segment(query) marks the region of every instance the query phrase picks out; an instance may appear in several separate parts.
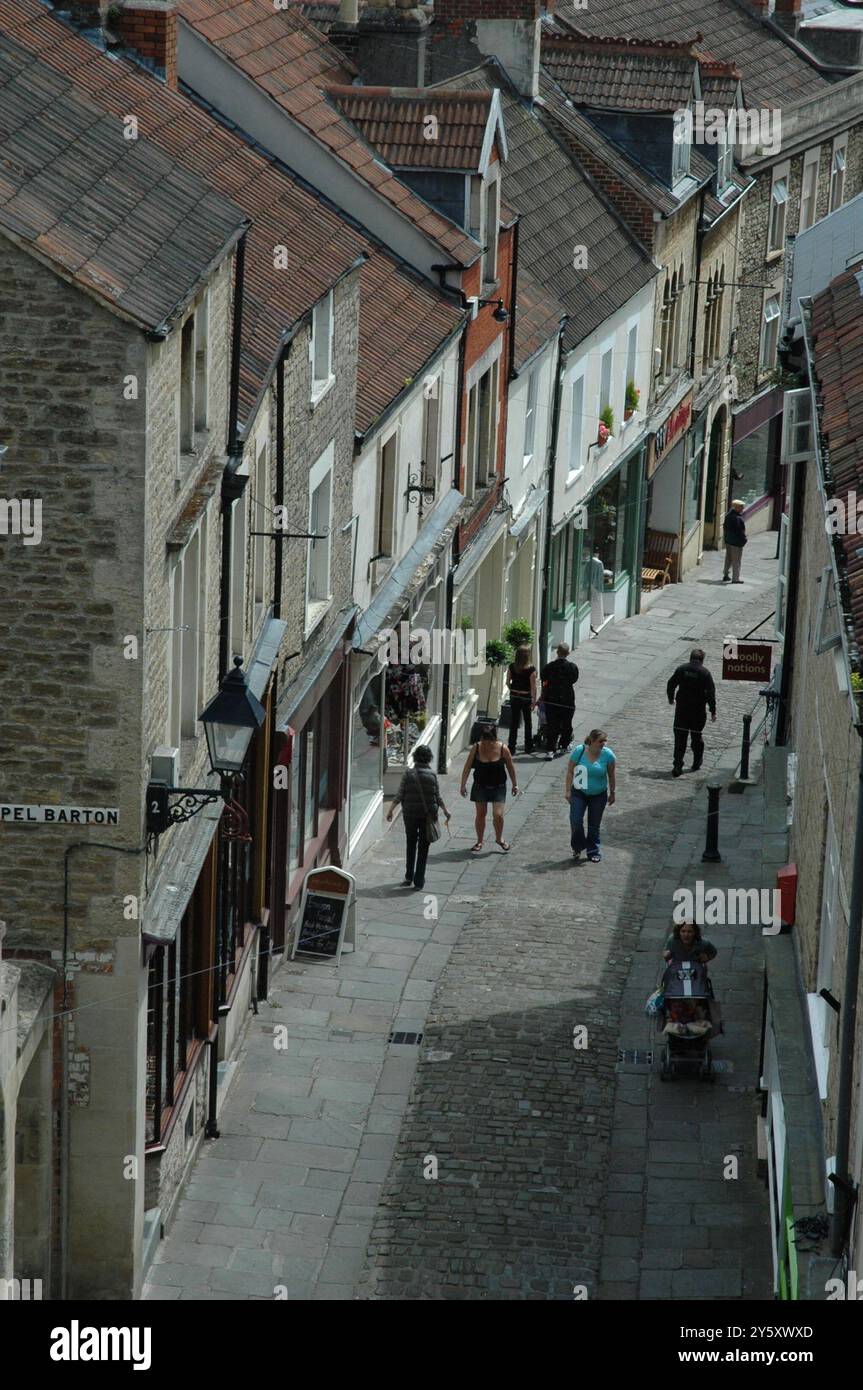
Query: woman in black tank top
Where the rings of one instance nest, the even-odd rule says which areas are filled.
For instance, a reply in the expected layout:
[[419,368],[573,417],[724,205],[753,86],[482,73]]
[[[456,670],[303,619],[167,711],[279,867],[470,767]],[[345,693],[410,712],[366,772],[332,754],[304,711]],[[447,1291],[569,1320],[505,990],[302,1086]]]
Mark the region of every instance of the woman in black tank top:
[[496,725],[488,724],[481,727],[479,743],[472,745],[462,773],[460,795],[467,797],[466,785],[469,772],[473,769],[473,784],[470,798],[475,804],[476,842],[470,851],[477,854],[482,849],[488,804],[491,803],[496,842],[505,853],[511,848],[503,838],[503,831],[506,791],[506,778],[508,773],[512,782],[513,796],[519,795],[514,765],[509,751],[497,738]]

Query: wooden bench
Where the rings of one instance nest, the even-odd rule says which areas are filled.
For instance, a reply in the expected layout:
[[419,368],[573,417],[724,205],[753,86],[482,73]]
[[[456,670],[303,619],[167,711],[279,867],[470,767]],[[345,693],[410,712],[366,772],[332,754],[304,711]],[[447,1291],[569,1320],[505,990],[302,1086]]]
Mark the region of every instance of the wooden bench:
[[643,588],[648,590],[658,587],[663,587],[672,581],[672,567],[678,539],[675,534],[655,531],[648,529],[646,533],[641,575]]

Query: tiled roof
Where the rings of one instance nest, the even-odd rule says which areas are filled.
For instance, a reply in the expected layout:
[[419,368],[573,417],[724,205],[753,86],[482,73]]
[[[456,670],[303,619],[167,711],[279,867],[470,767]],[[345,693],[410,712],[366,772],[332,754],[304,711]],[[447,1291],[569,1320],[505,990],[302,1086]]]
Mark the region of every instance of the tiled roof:
[[593,35],[623,35],[638,37],[647,34],[658,39],[677,40],[689,33],[695,21],[703,37],[701,47],[713,57],[735,63],[742,74],[747,100],[754,105],[786,106],[824,92],[831,84],[828,78],[818,72],[804,57],[735,0],[699,0],[694,13],[692,0],[601,0],[601,4],[588,8],[574,8],[567,2],[558,5],[557,20],[572,24],[579,31]]
[[61,272],[145,329],[158,329],[187,302],[206,273],[247,225],[243,212],[145,136],[126,140],[123,121],[109,116],[75,86],[73,79],[52,69],[36,55],[0,31],[0,228],[53,263]]
[[[242,415],[245,420],[266,380],[284,331],[301,317],[365,253],[369,258],[362,269],[358,372],[357,428],[364,432],[404,388],[405,381],[419,374],[444,339],[456,328],[462,316],[431,286],[421,281],[274,161],[225,128],[182,93],[173,92],[131,63],[110,59],[48,11],[39,0],[0,0],[0,29],[56,71],[67,75],[81,94],[120,121],[129,111],[137,114],[140,135],[233,202],[252,220],[247,246],[240,381]],[[273,250],[282,244],[288,248],[288,270],[276,269]]]
[[519,266],[515,328],[514,367],[517,372],[553,337],[557,336],[565,310],[556,296],[541,287],[529,271]]
[[[847,509],[849,491],[863,497],[863,345],[863,300],[858,268],[839,275],[825,291],[813,300],[811,318],[814,366],[822,403],[821,432],[828,446],[832,482],[828,480],[829,495],[843,500]],[[856,533],[847,529],[845,534],[837,537],[844,554],[851,610],[850,615],[859,652],[863,652],[863,548]]]
[[[313,24],[324,34],[328,34],[331,27],[339,18],[339,0],[289,0],[290,5],[298,7],[306,19]],[[365,0],[359,0],[358,10],[361,16],[365,8]]]
[[329,88],[329,96],[370,145],[376,148],[393,169],[413,170],[424,169],[480,172],[493,100],[493,93],[438,89],[434,90],[342,86]]
[[481,253],[476,243],[450,220],[432,208],[381,164],[372,151],[358,136],[337,106],[327,100],[323,89],[330,85],[349,85],[356,70],[296,8],[274,11],[272,0],[179,0],[179,12],[183,20],[238,68],[330,152],[462,265],[472,264]]
[[642,39],[554,37],[545,36],[542,43],[541,63],[577,105],[646,112],[674,112],[691,101],[697,54],[694,43],[649,43]]
[[[500,69],[489,63],[459,77],[460,87],[486,89],[500,86],[504,121],[508,135],[509,152],[505,182],[506,198],[521,214],[519,233],[519,274],[524,266],[536,282],[561,305],[569,317],[564,336],[564,350],[571,350],[642,288],[658,273],[650,258],[622,224],[587,174],[550,131],[540,114],[532,112],[507,86]],[[575,269],[574,247],[581,244],[588,249],[588,269]]]

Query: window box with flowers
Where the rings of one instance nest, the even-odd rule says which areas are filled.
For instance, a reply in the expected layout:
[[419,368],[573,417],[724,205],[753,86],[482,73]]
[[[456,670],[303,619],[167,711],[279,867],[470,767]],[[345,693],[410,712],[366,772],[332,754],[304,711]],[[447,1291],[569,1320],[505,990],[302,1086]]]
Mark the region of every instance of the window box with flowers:
[[624,422],[628,421],[638,408],[640,396],[640,391],[635,387],[634,382],[630,380],[626,383],[625,397]]
[[612,407],[606,406],[601,413],[598,428],[597,443],[600,448],[604,447],[614,432],[614,417]]

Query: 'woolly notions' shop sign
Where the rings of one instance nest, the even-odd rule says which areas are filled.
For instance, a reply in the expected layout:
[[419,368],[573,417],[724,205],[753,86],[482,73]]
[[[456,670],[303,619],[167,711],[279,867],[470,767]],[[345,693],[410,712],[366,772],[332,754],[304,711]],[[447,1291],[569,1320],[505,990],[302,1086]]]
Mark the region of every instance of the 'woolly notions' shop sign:
[[32,823],[49,824],[102,825],[116,826],[119,822],[119,808],[92,808],[68,806],[0,804],[0,825]]

